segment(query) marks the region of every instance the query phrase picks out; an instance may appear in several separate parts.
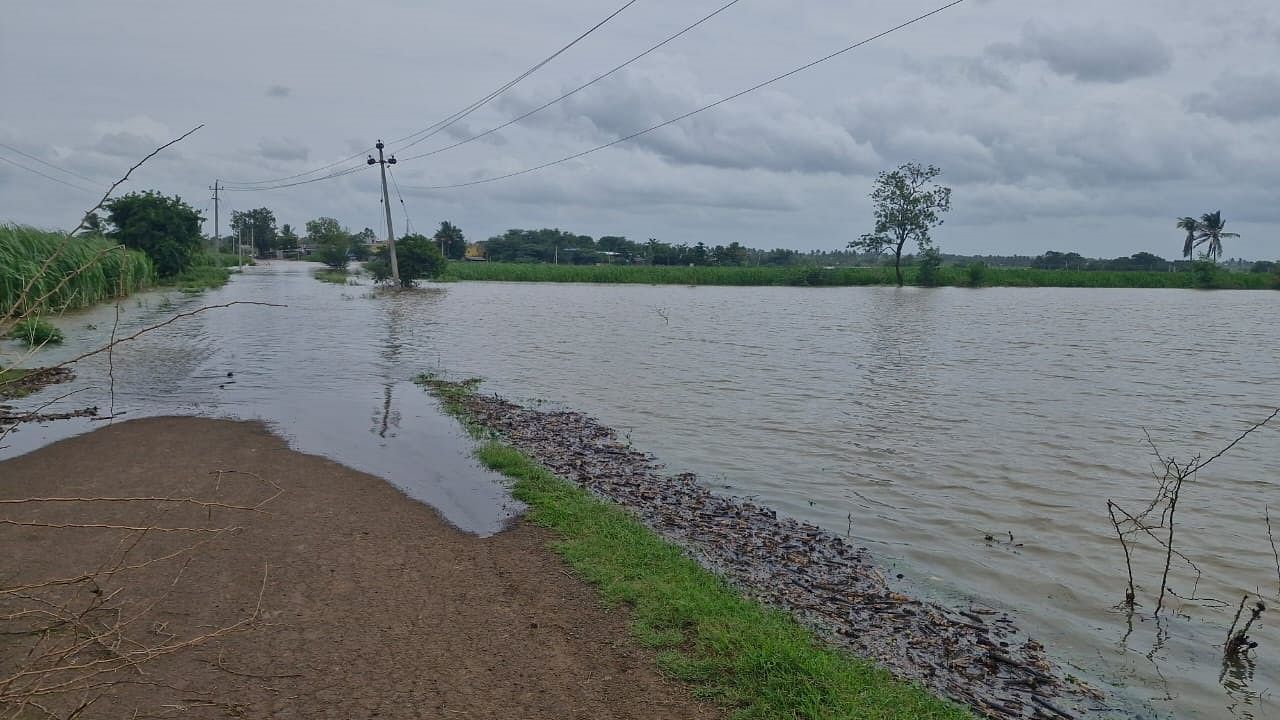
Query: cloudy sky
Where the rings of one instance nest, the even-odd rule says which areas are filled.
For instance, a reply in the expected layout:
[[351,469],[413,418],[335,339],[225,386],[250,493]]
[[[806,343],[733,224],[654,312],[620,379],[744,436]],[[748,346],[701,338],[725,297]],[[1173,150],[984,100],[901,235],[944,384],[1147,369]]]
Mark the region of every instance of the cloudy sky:
[[[1073,0],[970,0],[937,16],[761,90],[635,140],[544,170],[497,182],[449,190],[425,189],[517,171],[590,148],[699,107],[931,10],[943,0],[742,0],[701,26],[611,77],[498,133],[430,157],[407,159],[486,130],[574,88],[700,18],[728,0],[639,0],[577,45],[452,127],[407,149],[401,139],[469,105],[555,51],[620,6],[624,0],[556,0],[552,2],[367,0],[357,3],[225,0],[214,4],[155,0],[7,0],[0,22],[0,221],[70,227],[107,184],[150,149],[202,122],[204,129],[138,171],[127,187],[179,194],[213,220],[209,188],[214,179],[242,183],[288,177],[361,153],[380,137],[404,160],[394,168],[405,206],[393,195],[396,225],[427,231],[446,218],[477,240],[513,227],[557,227],[585,234],[832,250],[871,228],[868,192],[876,172],[912,160],[939,165],[954,191],[954,209],[935,237],[946,252],[1034,254],[1054,248],[1110,257],[1146,250],[1170,257],[1181,251],[1175,217],[1219,209],[1242,238],[1228,243],[1227,256],[1280,258],[1280,4],[1270,0]],[[223,214],[264,205],[295,227],[321,214],[354,228],[382,228],[377,172],[364,170],[330,180],[268,191],[226,193]],[[67,187],[21,169],[14,161],[80,187]],[[74,173],[52,170],[18,151]]]

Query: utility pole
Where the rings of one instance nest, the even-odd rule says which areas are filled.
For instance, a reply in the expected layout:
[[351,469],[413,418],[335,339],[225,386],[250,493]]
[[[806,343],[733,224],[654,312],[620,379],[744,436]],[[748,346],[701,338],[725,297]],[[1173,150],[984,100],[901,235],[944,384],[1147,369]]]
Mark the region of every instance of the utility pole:
[[215,185],[212,186],[215,215],[215,227],[214,242],[215,246],[214,251],[221,252],[219,225],[219,181],[215,179]]
[[383,202],[384,206],[387,231],[388,248],[390,259],[391,278],[394,286],[399,286],[400,284],[394,234],[392,226],[392,216],[390,208],[386,174],[386,165],[391,164],[397,164],[394,156],[384,160],[383,152],[384,146],[383,142],[379,139],[375,146],[378,151],[378,159],[374,160],[372,156],[368,157],[367,164],[371,165],[376,163],[380,166]]

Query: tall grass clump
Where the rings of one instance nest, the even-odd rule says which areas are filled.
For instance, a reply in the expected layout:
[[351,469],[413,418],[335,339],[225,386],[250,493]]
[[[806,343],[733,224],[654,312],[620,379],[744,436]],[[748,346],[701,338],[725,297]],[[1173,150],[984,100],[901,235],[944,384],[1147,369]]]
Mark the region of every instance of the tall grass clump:
[[37,312],[57,312],[85,307],[136,291],[155,282],[155,272],[151,261],[141,252],[129,250],[102,237],[90,236],[68,238],[64,233],[17,225],[0,225],[0,317],[18,318]]
[[62,331],[45,320],[38,317],[28,317],[16,323],[8,333],[9,337],[19,340],[29,346],[38,347],[48,344],[62,344],[64,337]]

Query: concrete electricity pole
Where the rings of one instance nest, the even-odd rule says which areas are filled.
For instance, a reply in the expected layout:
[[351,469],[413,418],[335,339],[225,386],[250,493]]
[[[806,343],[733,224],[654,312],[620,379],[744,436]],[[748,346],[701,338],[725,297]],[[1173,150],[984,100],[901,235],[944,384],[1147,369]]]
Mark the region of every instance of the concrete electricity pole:
[[219,181],[215,179],[215,185],[212,186],[215,215],[215,227],[214,242],[215,246],[214,251],[221,252],[219,225]]
[[379,139],[375,146],[379,154],[376,161],[372,156],[368,156],[367,165],[379,164],[381,173],[382,193],[387,231],[388,249],[390,261],[391,278],[394,286],[399,286],[400,284],[394,234],[392,226],[392,216],[389,203],[386,172],[386,166],[397,162],[394,156],[384,160],[383,152],[384,146],[383,142]]

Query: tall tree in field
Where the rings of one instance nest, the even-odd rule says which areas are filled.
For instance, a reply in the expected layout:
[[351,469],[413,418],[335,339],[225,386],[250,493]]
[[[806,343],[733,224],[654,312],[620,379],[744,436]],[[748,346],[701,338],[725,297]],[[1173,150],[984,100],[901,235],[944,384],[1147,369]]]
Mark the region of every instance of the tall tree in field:
[[1199,219],[1189,216],[1177,219],[1176,227],[1186,232],[1186,235],[1182,252],[1184,258],[1191,258],[1195,247],[1200,243],[1197,240],[1200,229]]
[[376,240],[377,236],[371,228],[367,227],[357,233],[352,234],[350,239],[349,254],[356,260],[362,262],[369,259],[372,251],[371,246]]
[[317,259],[332,268],[343,270],[347,267],[351,235],[335,218],[321,217],[306,223],[308,245],[316,249]]
[[1209,213],[1202,214],[1198,235],[1199,243],[1208,243],[1207,253],[1210,259],[1216,263],[1223,251],[1222,244],[1222,238],[1237,238],[1241,236],[1237,233],[1225,231],[1225,224],[1220,210]]
[[243,232],[243,236],[247,241],[251,236],[253,244],[258,255],[265,255],[278,247],[276,219],[272,211],[264,207],[243,212],[239,211],[232,211],[231,222],[233,233],[238,239]]
[[912,162],[901,165],[897,170],[880,172],[870,196],[874,204],[875,231],[847,244],[850,249],[879,254],[891,249],[894,253],[897,284],[902,287],[901,258],[904,246],[909,241],[914,241],[921,253],[932,247],[930,229],[943,224],[939,214],[950,211],[951,189],[933,182],[942,172],[937,166],[924,166]]
[[130,248],[141,250],[150,258],[161,276],[171,276],[187,268],[198,251],[202,240],[200,230],[203,219],[200,213],[176,196],[172,198],[153,191],[134,192],[111,200],[104,206],[108,213],[107,220],[112,229],[107,233],[108,237]]
[[464,235],[460,228],[448,221],[442,221],[433,238],[441,250],[444,257],[448,259],[462,259],[466,249],[466,243]]
[[299,246],[299,237],[289,224],[285,223],[281,227],[277,237],[278,243],[278,247],[282,250],[296,250]]

